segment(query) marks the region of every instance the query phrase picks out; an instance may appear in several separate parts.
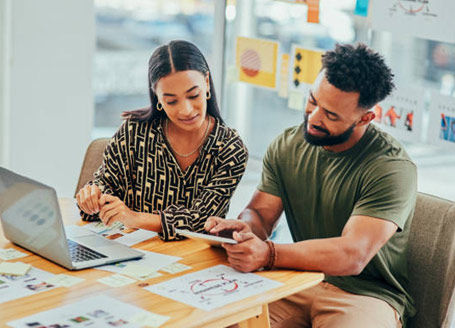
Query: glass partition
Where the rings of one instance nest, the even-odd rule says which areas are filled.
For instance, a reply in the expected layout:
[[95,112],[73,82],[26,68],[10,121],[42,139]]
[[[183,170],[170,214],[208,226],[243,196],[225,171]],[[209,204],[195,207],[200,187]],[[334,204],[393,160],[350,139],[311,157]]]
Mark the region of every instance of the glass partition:
[[[227,1],[226,12],[225,55],[222,106],[228,123],[238,129],[248,146],[252,159],[260,161],[269,143],[286,128],[300,124],[303,119],[303,112],[288,107],[288,99],[279,97],[277,91],[259,87],[238,81],[235,74],[236,40],[237,36],[265,39],[279,42],[279,53],[290,53],[292,44],[325,50],[332,49],[336,43],[353,43],[359,41],[366,43],[383,54],[395,75],[396,85],[422,88],[425,96],[423,107],[423,132],[428,126],[430,92],[434,91],[441,94],[455,96],[455,45],[451,44],[404,36],[398,33],[375,31],[370,28],[369,18],[354,15],[356,0],[321,0],[320,5],[320,24],[307,23],[307,6],[289,1],[263,0]],[[423,134],[423,140],[415,142],[403,142],[409,153],[418,166],[419,190],[449,199],[455,200],[455,152],[428,144]]]

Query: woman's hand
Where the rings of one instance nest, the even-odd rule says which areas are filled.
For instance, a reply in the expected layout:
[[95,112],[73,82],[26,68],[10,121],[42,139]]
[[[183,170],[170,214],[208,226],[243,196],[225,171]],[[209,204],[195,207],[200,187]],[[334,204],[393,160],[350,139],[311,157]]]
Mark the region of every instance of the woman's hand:
[[140,213],[133,211],[124,204],[118,197],[106,194],[103,194],[100,198],[99,202],[101,209],[99,212],[99,216],[102,221],[105,225],[110,225],[117,221],[123,223],[126,227],[133,228],[139,228],[141,218]]
[[100,210],[99,200],[101,196],[101,191],[98,186],[93,184],[94,185],[86,185],[77,193],[76,198],[78,205],[82,211],[87,214],[92,215],[98,213]]

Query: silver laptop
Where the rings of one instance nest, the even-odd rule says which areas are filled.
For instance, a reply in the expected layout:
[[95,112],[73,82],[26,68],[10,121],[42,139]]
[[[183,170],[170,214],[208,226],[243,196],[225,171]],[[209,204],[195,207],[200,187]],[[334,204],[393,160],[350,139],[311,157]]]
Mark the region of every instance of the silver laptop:
[[0,216],[5,237],[14,243],[56,263],[70,270],[76,270],[143,257],[143,253],[111,240],[107,239],[85,229],[69,229],[65,232],[56,192],[53,188],[0,167]]

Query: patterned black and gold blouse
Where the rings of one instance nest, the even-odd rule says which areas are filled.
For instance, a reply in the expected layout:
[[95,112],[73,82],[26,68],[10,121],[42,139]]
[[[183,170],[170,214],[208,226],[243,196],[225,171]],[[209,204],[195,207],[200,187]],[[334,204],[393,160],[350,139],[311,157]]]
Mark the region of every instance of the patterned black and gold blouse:
[[[163,130],[162,121],[142,122],[131,120],[126,120],[111,140],[104,153],[103,162],[90,183],[96,184],[102,192],[118,196],[132,211],[160,214],[162,226],[161,238],[165,240],[179,239],[175,234],[174,227],[199,232],[203,232],[205,222],[209,216],[226,217],[230,200],[245,170],[248,157],[248,152],[237,132],[215,119],[214,127],[201,148],[199,157],[183,172],[172,152]],[[97,220],[97,215],[82,214],[83,219],[88,221]]]

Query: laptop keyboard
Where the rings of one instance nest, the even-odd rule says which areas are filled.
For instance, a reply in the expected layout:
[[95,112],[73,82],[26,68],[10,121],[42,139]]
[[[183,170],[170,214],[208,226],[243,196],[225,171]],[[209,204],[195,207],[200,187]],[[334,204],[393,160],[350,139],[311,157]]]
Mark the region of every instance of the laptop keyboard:
[[79,262],[97,259],[104,258],[108,257],[104,255],[84,246],[73,241],[68,239],[68,245],[71,258],[73,262]]

